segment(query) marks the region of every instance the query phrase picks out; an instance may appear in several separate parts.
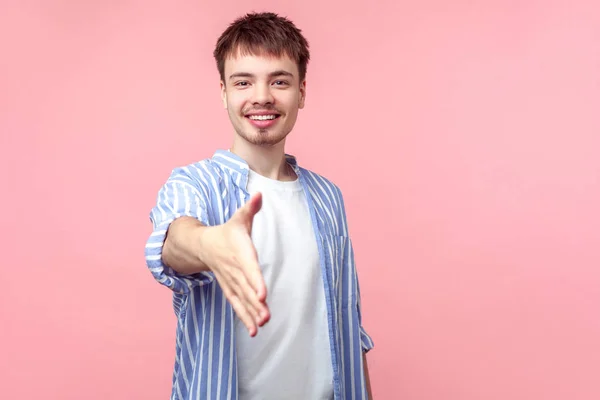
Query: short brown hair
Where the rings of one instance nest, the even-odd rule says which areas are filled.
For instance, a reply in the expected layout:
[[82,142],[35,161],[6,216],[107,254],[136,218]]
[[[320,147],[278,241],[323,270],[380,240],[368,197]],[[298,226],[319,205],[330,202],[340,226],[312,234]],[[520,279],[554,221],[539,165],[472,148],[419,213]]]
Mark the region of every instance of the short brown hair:
[[305,79],[308,63],[310,58],[308,42],[297,27],[288,19],[269,12],[262,13],[249,13],[237,19],[222,33],[217,42],[214,54],[221,79],[224,80],[224,66],[226,58],[231,56],[238,51],[244,55],[260,55],[265,54],[271,56],[279,57],[286,55],[295,61],[298,65],[300,82]]

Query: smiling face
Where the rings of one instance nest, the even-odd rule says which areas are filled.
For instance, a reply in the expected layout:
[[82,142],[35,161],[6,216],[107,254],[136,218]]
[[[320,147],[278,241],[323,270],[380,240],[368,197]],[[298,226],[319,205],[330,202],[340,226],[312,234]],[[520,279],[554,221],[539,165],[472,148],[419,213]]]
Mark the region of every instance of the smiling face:
[[221,83],[221,93],[223,102],[238,138],[252,145],[263,146],[273,146],[282,142],[292,130],[295,124],[299,109],[304,108],[306,82],[300,81],[298,67],[296,63],[287,56],[279,57],[273,57],[266,55],[243,55],[238,53],[236,57],[227,58],[224,68],[224,79]]

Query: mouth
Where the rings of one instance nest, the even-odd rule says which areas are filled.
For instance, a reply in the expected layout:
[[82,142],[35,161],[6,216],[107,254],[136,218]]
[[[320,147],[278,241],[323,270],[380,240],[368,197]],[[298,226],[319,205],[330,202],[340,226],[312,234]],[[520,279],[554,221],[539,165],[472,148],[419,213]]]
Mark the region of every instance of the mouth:
[[259,114],[249,114],[245,116],[253,126],[257,128],[262,129],[268,128],[272,126],[277,122],[281,115],[277,113],[269,113],[271,114],[264,113]]
[[254,114],[246,115],[246,119],[247,118],[253,121],[265,121],[274,120],[280,117],[280,114],[274,113],[272,114]]

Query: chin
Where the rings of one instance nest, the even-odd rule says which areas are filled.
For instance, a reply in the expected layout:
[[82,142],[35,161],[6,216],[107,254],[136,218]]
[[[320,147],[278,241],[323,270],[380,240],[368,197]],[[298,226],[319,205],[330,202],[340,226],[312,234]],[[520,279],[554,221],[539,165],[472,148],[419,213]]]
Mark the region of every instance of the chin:
[[251,134],[245,134],[239,135],[246,141],[251,144],[259,146],[273,146],[278,144],[285,139],[287,135],[283,134],[274,134],[267,131],[252,132]]
[[268,147],[270,146],[274,146],[280,143],[285,138],[271,138],[261,137],[252,138],[255,139],[250,141],[250,142],[255,145]]

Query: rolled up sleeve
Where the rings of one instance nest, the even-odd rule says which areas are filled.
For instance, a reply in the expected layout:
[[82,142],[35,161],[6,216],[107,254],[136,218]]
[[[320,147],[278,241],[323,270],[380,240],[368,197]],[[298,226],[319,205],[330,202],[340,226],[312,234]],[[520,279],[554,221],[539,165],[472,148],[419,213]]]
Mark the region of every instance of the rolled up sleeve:
[[367,332],[363,325],[362,318],[362,311],[360,289],[360,285],[354,259],[354,250],[350,241],[350,248],[349,267],[354,277],[354,283],[353,287],[355,288],[354,298],[356,299],[356,306],[358,319],[358,323],[360,335],[361,347],[363,352],[365,353],[373,349],[374,345],[373,339],[371,337]]
[[181,275],[163,263],[162,256],[163,248],[170,224],[176,219],[184,216],[196,218],[203,224],[208,226],[207,203],[206,196],[201,187],[181,169],[175,169],[165,184],[159,189],[156,204],[149,213],[153,228],[152,232],[147,240],[145,248],[145,256],[146,264],[156,281],[177,293],[184,294],[189,292],[191,288],[209,283],[214,280],[214,275],[208,271],[190,275]]
[[372,338],[367,332],[364,327],[362,323],[361,309],[360,298],[360,294],[357,295],[359,299],[357,302],[357,306],[359,318],[359,325],[361,342],[362,352],[366,353],[374,348],[374,343]]

